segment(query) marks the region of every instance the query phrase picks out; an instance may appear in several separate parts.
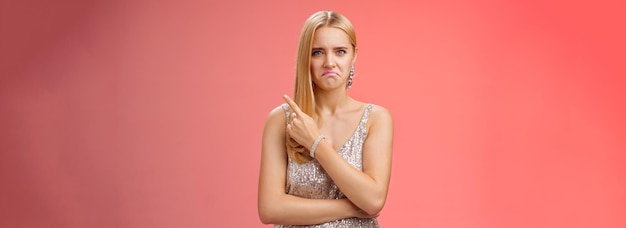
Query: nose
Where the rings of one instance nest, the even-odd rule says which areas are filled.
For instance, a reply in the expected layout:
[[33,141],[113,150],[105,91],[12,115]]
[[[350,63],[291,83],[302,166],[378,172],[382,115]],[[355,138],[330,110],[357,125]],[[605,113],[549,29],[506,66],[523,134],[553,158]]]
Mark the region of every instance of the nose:
[[332,55],[327,55],[325,56],[324,67],[329,68],[333,68],[335,67],[335,63],[334,59]]

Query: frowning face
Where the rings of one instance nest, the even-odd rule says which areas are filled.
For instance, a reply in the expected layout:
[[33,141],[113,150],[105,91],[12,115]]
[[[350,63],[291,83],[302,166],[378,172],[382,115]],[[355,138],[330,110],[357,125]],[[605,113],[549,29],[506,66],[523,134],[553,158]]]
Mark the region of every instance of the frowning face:
[[341,29],[330,27],[321,27],[316,30],[313,38],[311,62],[311,73],[312,79],[317,89],[330,90],[340,88],[345,88],[349,76],[350,70],[356,59],[356,48],[353,47],[347,34]]

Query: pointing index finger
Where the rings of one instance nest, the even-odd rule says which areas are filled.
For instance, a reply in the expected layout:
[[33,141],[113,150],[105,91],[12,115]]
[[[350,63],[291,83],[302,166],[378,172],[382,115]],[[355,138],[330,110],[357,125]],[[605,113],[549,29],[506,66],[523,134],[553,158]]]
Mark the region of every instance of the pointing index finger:
[[288,96],[287,95],[283,95],[284,100],[285,100],[292,110],[298,115],[299,115],[303,114],[301,110],[297,104]]

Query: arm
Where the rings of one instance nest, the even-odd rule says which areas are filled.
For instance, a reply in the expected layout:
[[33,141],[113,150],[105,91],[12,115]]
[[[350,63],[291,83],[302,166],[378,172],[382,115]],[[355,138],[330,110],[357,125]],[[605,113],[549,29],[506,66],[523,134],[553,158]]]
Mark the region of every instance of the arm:
[[370,115],[368,134],[363,146],[363,172],[359,171],[342,158],[325,140],[321,141],[315,152],[315,156],[318,161],[324,168],[335,183],[348,198],[357,206],[369,214],[378,214],[385,204],[390,178],[392,154],[393,123],[390,113],[385,109],[381,107],[375,107]]
[[285,189],[287,158],[287,154],[285,146],[285,112],[279,107],[271,112],[266,122],[263,133],[261,163],[258,190],[258,211],[261,221],[266,224],[279,224],[300,225],[317,224],[350,217],[369,217],[366,213],[362,212],[347,199],[337,200],[307,199],[286,194]]
[[[315,153],[315,157],[335,183],[348,198],[350,201],[370,215],[378,214],[383,207],[387,196],[391,170],[392,151],[393,129],[393,123],[391,115],[389,111],[377,105],[370,114],[370,118],[368,122],[368,135],[363,147],[363,170],[362,172],[355,168],[346,161],[338,154],[334,150],[330,144],[323,140],[319,143]],[[293,110],[297,113],[289,130],[290,136],[295,137],[296,141],[310,149],[313,142],[320,133],[314,121],[299,109],[295,103],[289,98],[285,96],[285,99]]]

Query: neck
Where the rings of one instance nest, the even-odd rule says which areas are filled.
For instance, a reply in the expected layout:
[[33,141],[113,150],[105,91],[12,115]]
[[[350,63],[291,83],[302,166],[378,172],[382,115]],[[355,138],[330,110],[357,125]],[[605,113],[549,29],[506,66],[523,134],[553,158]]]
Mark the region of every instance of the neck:
[[333,114],[337,112],[341,108],[350,102],[350,98],[348,97],[346,89],[339,89],[328,91],[319,91],[315,93],[316,111],[318,113],[326,113]]

